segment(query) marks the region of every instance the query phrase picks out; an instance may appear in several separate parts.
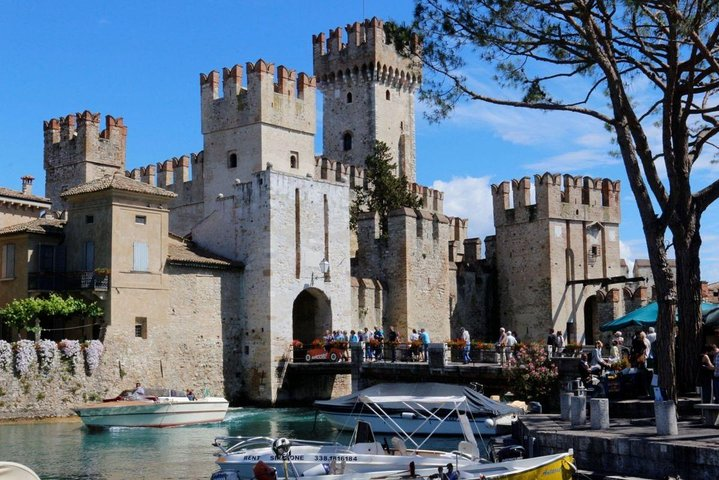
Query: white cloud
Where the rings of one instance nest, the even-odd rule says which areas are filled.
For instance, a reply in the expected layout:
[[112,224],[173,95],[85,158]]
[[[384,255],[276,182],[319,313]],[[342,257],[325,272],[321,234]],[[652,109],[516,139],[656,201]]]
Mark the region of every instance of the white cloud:
[[578,171],[584,171],[598,167],[618,165],[619,160],[601,151],[584,149],[572,151],[558,155],[536,162],[523,165],[526,169],[538,171],[560,172],[562,173]]
[[450,181],[435,180],[431,187],[444,192],[444,210],[445,214],[469,219],[468,236],[483,238],[494,233],[492,197],[489,176],[479,177],[453,177]]

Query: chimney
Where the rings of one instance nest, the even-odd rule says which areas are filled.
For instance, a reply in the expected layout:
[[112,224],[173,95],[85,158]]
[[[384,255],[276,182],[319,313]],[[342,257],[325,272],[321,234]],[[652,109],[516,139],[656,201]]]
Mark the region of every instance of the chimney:
[[29,176],[23,176],[22,178],[21,176],[22,184],[22,193],[28,195],[32,195],[32,185],[34,178],[35,177]]

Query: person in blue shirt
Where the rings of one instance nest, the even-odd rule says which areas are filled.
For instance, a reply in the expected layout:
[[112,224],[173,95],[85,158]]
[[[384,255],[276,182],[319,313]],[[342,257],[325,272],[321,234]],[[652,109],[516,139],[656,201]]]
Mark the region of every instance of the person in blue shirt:
[[428,354],[428,350],[430,342],[430,337],[428,332],[423,328],[420,331],[420,340],[422,341],[423,353],[423,359],[420,360],[423,361],[428,361],[429,359]]

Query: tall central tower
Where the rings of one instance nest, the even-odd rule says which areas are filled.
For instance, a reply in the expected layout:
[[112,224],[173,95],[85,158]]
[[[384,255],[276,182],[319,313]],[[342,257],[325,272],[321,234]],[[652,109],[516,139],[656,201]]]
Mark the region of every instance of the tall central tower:
[[[376,139],[389,145],[399,175],[405,175],[410,182],[416,182],[415,135],[415,92],[421,81],[421,66],[417,61],[401,56],[387,39],[382,21],[374,18],[346,26],[348,43],[344,43],[341,28],[330,31],[328,39],[324,33],[313,36],[313,50],[314,72],[318,86],[324,96],[323,113],[323,153],[325,157],[351,165],[364,167],[367,157],[371,152]],[[414,40],[412,46],[413,53],[418,53],[418,42]]]

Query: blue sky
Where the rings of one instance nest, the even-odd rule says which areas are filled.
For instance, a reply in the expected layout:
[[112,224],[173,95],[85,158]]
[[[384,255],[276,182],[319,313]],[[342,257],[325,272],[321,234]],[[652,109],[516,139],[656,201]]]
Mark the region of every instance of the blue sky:
[[[6,0],[0,18],[0,64],[5,69],[0,79],[0,140],[4,148],[0,160],[0,186],[20,190],[20,177],[27,174],[35,176],[34,193],[44,194],[42,121],[86,110],[123,117],[128,128],[127,167],[131,169],[202,149],[199,110],[199,73],[260,59],[312,74],[312,35],[373,16],[403,21],[411,20],[413,0],[265,0],[223,1],[27,2]],[[620,161],[608,155],[612,148],[609,137],[599,122],[569,114],[548,114],[470,103],[461,105],[451,118],[439,124],[430,124],[420,116],[425,106],[417,105],[417,181],[445,191],[445,212],[470,219],[470,235],[483,237],[493,233],[490,184],[547,171],[622,180],[622,214],[621,237],[623,254],[627,259],[646,258],[646,249],[637,210]],[[702,278],[709,281],[719,280],[719,228],[719,207],[713,205],[703,217]],[[476,88],[493,92],[492,73],[476,66],[469,72]],[[704,162],[694,171],[699,185],[711,181],[719,175],[719,166]],[[317,136],[317,153],[321,152],[321,134]]]

